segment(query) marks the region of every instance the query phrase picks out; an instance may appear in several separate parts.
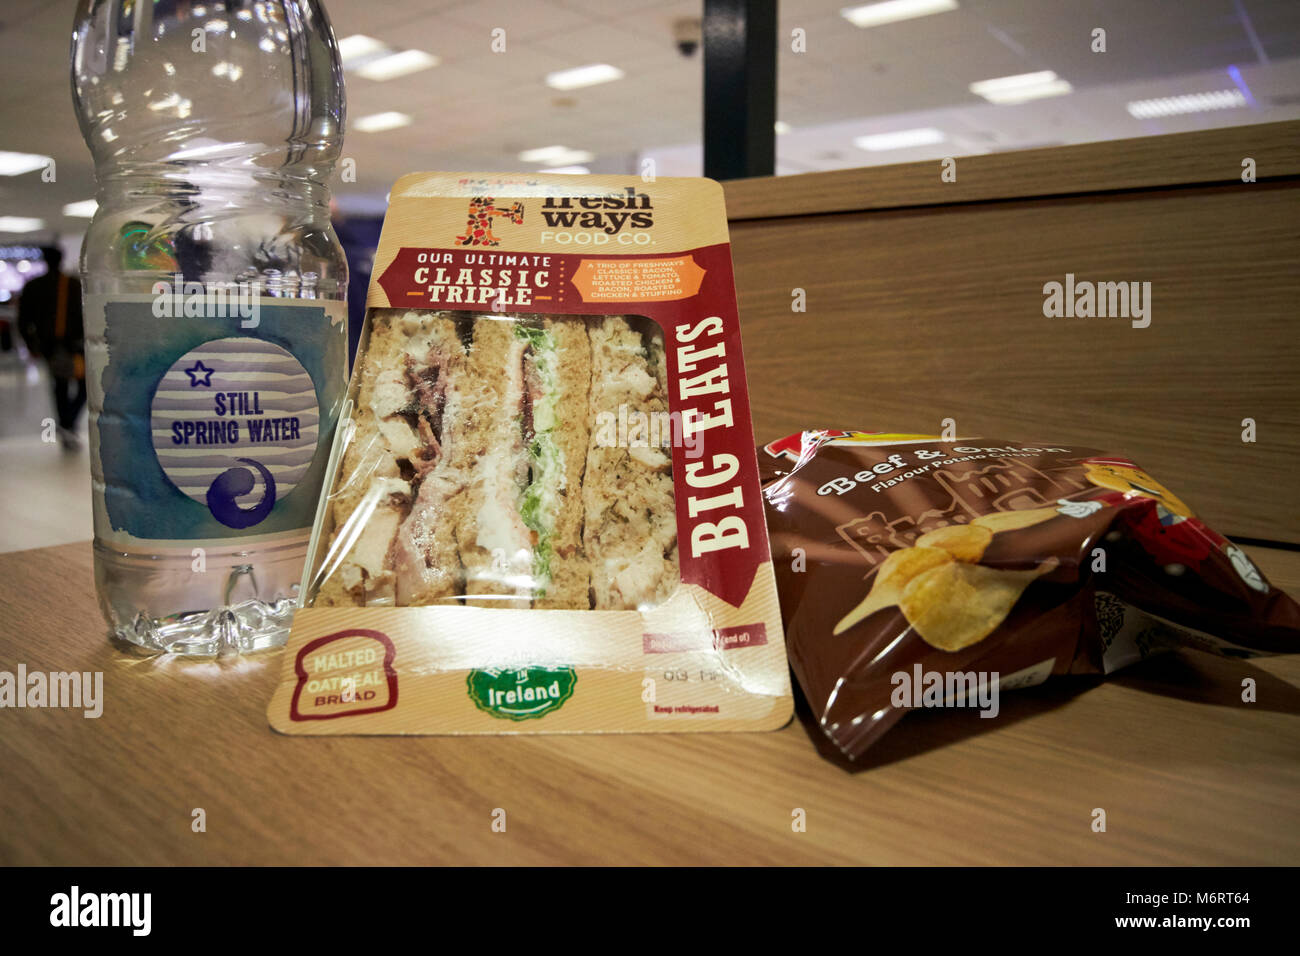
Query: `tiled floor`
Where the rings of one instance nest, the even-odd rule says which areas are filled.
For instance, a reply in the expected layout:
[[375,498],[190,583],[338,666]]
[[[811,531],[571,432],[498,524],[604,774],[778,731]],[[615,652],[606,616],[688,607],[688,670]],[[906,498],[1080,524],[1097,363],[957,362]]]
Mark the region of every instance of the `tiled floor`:
[[79,423],[81,443],[77,451],[67,451],[57,442],[42,441],[43,421],[53,418],[53,400],[46,370],[12,352],[0,353],[0,489],[0,552],[5,552],[85,540],[92,536],[92,513],[85,412]]

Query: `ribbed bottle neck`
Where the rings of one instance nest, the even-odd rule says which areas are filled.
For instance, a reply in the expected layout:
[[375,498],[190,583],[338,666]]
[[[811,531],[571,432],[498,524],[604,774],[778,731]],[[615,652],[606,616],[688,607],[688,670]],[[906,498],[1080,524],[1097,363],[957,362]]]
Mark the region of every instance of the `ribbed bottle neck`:
[[200,203],[210,201],[238,207],[263,208],[268,205],[307,205],[328,210],[331,195],[329,187],[315,173],[291,169],[233,168],[229,165],[197,164],[174,162],[125,162],[119,160],[97,167],[96,173],[100,202],[111,204],[114,199],[170,199]]

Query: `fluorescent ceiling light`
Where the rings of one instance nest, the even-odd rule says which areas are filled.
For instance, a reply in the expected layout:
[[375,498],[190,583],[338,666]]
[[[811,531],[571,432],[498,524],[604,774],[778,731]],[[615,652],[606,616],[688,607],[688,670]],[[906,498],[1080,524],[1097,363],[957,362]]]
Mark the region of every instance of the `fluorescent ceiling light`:
[[777,120],[774,124],[774,132],[778,135],[784,135],[790,132],[791,128],[787,122]]
[[864,28],[958,9],[957,0],[885,0],[859,6],[842,8],[839,14],[857,27]]
[[45,227],[44,220],[38,218],[7,216],[0,216],[0,232],[21,233],[36,231]]
[[383,52],[389,49],[386,44],[370,36],[359,34],[354,34],[338,41],[338,46],[343,67],[350,67],[358,61]]
[[393,111],[381,113],[360,117],[351,124],[354,129],[361,132],[378,132],[406,126],[413,122],[412,117],[404,113]]
[[985,80],[970,84],[969,91],[995,104],[1013,104],[1039,98],[1066,94],[1072,92],[1072,86],[1066,81],[1059,78],[1053,71],[1046,70]]
[[899,131],[888,133],[861,136],[854,139],[854,145],[866,151],[881,151],[935,144],[945,140],[945,133],[935,128],[926,127]]
[[620,69],[608,64],[594,64],[550,73],[546,77],[546,84],[554,89],[570,90],[620,79],[626,74]]
[[97,203],[95,199],[86,200],[70,203],[63,206],[62,212],[64,216],[83,218],[89,218],[93,216],[97,208]]
[[590,174],[590,168],[580,165],[571,165],[547,169],[551,173],[577,175]]
[[521,151],[518,156],[520,161],[529,163],[544,162],[551,160],[556,156],[569,152],[567,147],[557,145]]
[[47,167],[52,161],[51,157],[37,154],[4,151],[0,151],[0,175],[11,176],[19,175]]
[[1126,108],[1128,113],[1135,118],[1143,119],[1242,107],[1247,105],[1246,96],[1238,89],[1225,90],[1134,101],[1127,104]]
[[540,163],[544,165],[554,167],[586,163],[595,157],[590,151],[572,149],[564,146],[557,145],[522,151],[518,156],[520,162],[531,163]]
[[355,72],[360,76],[375,81],[384,81],[433,67],[440,62],[439,58],[420,50],[411,49],[395,53],[367,62],[356,68]]

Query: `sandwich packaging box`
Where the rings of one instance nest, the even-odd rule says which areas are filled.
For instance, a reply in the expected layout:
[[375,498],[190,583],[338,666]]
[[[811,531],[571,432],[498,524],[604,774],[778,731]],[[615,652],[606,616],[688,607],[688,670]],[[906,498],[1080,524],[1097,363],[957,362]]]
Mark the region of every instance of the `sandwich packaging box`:
[[419,173],[401,178],[392,194],[373,268],[366,323],[332,453],[279,685],[267,711],[272,728],[287,734],[457,734],[774,730],[792,716],[791,690],[750,420],[725,211],[720,185],[709,180],[543,174]]

